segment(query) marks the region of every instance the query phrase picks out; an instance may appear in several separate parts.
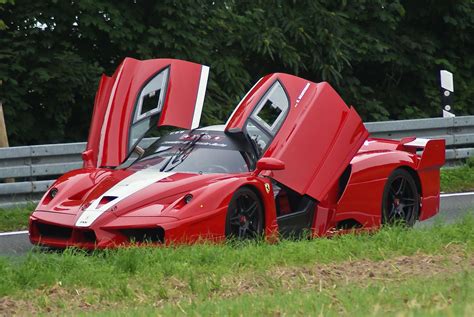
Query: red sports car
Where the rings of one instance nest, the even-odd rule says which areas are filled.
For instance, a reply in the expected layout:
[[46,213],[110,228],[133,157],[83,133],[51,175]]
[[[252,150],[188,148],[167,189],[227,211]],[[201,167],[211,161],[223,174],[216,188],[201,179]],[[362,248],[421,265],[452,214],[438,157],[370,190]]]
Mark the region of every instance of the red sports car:
[[[282,73],[270,74],[259,80],[237,106],[225,125],[198,128],[204,100],[209,68],[189,62],[170,59],[138,60],[126,58],[112,77],[102,76],[97,93],[87,146],[83,155],[84,167],[61,176],[49,189],[30,218],[29,231],[31,243],[54,247],[104,248],[130,244],[160,244],[191,243],[199,239],[223,240],[228,237],[247,239],[262,236],[300,236],[305,232],[315,236],[323,236],[350,229],[374,229],[385,223],[402,222],[408,225],[431,217],[439,211],[440,178],[439,169],[445,162],[445,141],[411,138],[392,140],[371,138],[355,109],[348,106],[328,83],[314,83],[305,79]],[[143,150],[140,143],[148,132],[165,126],[179,128],[159,138]]]

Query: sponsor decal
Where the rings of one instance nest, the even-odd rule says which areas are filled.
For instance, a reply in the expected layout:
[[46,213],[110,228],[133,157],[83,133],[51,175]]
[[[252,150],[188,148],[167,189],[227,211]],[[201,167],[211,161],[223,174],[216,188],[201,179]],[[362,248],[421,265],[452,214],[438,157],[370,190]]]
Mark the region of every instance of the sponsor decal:
[[[184,140],[188,141],[189,140],[193,140],[201,136],[198,134],[184,134],[178,138],[180,139],[178,140]],[[217,141],[221,139],[221,137],[219,136],[212,135],[208,134],[204,134],[200,139],[205,140],[210,140]]]
[[[201,146],[220,147],[227,147],[227,144],[222,143],[210,142],[201,142],[200,141],[196,142],[196,144]],[[186,144],[189,142],[187,141],[181,141],[177,140],[179,141],[165,141],[161,144],[164,145],[171,145],[182,144]]]
[[297,107],[299,103],[303,97],[306,93],[310,85],[310,83],[307,83],[303,89],[298,97],[294,106],[295,107]]

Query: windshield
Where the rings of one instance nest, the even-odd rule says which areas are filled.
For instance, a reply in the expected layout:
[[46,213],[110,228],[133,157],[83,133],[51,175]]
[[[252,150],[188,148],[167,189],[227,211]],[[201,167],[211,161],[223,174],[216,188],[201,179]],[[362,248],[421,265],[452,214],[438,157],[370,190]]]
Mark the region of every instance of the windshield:
[[221,131],[198,131],[191,132],[187,131],[181,131],[173,132],[166,136],[161,138],[148,147],[143,156],[131,165],[130,167],[134,169],[139,169],[150,168],[165,172],[184,172],[204,174],[213,173],[240,173],[249,171],[249,166],[247,163],[245,154],[234,141]]

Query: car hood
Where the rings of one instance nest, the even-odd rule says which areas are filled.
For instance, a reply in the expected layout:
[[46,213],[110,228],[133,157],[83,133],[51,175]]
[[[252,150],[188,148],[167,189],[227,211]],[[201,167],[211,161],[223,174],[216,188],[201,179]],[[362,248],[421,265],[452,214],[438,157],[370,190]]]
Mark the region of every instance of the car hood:
[[[38,206],[37,210],[44,211],[51,211],[75,215],[79,216],[76,225],[88,226],[105,212],[110,210],[117,216],[153,216],[160,215],[160,211],[188,193],[192,192],[225,179],[236,177],[231,174],[209,174],[162,172],[152,168],[141,169],[103,170],[99,171],[84,169],[63,175],[52,187],[57,189],[57,193],[53,199],[48,191]],[[146,208],[150,206],[154,208]]]

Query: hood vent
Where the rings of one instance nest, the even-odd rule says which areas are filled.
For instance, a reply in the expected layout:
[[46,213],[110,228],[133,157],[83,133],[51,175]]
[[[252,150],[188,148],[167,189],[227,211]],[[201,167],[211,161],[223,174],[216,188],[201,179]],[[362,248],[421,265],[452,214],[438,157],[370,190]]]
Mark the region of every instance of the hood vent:
[[97,208],[99,208],[106,204],[107,204],[112,201],[116,199],[117,198],[119,197],[116,196],[103,196],[100,201],[98,205],[97,204]]

